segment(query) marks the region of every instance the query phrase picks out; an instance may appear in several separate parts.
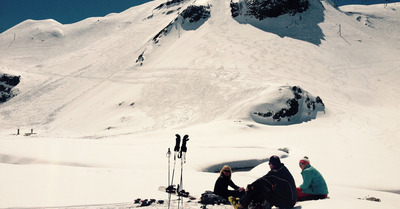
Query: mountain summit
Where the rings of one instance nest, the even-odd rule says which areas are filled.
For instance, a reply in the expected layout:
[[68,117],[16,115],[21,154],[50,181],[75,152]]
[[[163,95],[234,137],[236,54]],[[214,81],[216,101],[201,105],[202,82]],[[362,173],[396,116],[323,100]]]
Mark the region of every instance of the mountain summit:
[[[6,129],[39,127],[50,132],[60,132],[64,131],[90,134],[109,134],[139,132],[176,127],[183,127],[219,120],[257,121],[263,124],[271,124],[256,117],[295,110],[292,96],[279,100],[279,95],[282,89],[297,87],[306,92],[316,105],[318,97],[324,105],[323,109],[304,103],[304,107],[310,106],[315,111],[329,111],[333,102],[348,101],[349,84],[359,87],[355,94],[363,99],[370,98],[373,103],[380,103],[379,96],[370,97],[364,86],[377,86],[382,79],[365,82],[355,79],[368,72],[381,73],[386,72],[386,64],[373,60],[396,60],[400,42],[393,29],[393,18],[379,18],[377,14],[358,12],[344,12],[336,8],[328,1],[313,0],[277,1],[235,0],[230,1],[208,0],[178,0],[164,1],[158,0],[134,7],[118,14],[89,18],[77,23],[64,25],[52,20],[27,20],[0,35],[1,62],[0,69],[3,73],[20,77],[20,83],[14,88],[18,89],[18,95],[0,105],[0,113]],[[283,103],[269,110],[264,108],[258,109],[264,104],[271,104],[273,97]],[[376,89],[374,95],[395,94],[389,87]],[[396,14],[394,5],[380,8],[387,16]],[[316,118],[316,114],[309,111],[310,119],[290,120],[289,125]],[[376,64],[368,66],[368,71],[363,68],[367,60]],[[276,116],[278,125],[282,120],[281,116]]]

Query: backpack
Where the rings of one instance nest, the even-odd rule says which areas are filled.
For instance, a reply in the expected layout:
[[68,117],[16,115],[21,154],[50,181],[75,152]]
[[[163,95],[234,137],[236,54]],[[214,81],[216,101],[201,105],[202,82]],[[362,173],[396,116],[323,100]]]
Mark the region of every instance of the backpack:
[[229,204],[229,202],[227,200],[220,196],[215,194],[211,191],[205,191],[201,196],[199,203],[206,205],[210,204],[214,205],[215,204],[219,205],[222,204]]

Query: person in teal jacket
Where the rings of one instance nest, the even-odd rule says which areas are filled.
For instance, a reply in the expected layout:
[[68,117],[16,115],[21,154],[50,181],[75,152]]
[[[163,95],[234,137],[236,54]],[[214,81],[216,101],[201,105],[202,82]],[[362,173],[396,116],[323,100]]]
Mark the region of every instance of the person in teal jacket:
[[299,161],[299,165],[302,171],[301,173],[303,180],[303,182],[297,190],[298,201],[314,200],[323,199],[327,198],[328,192],[328,190],[327,185],[323,177],[319,171],[312,166],[310,164],[308,157],[305,157]]

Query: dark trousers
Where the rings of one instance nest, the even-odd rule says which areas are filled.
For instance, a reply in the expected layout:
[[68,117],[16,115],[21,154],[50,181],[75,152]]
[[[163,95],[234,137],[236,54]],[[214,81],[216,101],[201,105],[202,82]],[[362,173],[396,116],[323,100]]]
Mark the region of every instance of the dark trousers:
[[[247,208],[251,202],[254,205],[263,205],[265,209],[266,208],[274,206],[276,206],[280,208],[292,208],[295,202],[295,201],[291,200],[290,196],[278,193],[277,192],[272,190],[272,186],[269,182],[262,178],[256,180],[253,184],[249,185],[248,190],[248,192],[240,199],[240,203],[243,208]],[[266,200],[268,203],[268,205],[264,205]]]
[[247,208],[248,207],[250,203],[257,204],[262,204],[266,199],[270,204],[272,200],[272,190],[271,192],[272,185],[271,185],[266,181],[262,179],[259,179],[252,184],[248,186],[248,190],[245,194],[240,200],[240,203],[243,208]]

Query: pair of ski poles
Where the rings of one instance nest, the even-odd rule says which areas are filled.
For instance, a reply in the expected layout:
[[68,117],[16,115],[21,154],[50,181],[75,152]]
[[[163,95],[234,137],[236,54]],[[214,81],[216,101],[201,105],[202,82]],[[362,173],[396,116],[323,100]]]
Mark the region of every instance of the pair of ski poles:
[[[183,164],[186,163],[186,156],[187,148],[186,144],[189,139],[189,135],[185,135],[182,140],[182,146],[180,146],[181,138],[180,134],[176,134],[176,143],[174,149],[174,163],[172,173],[172,177],[171,179],[170,172],[170,160],[171,152],[169,147],[168,150],[167,154],[168,160],[168,183],[167,192],[169,193],[168,200],[168,209],[170,208],[170,206],[171,194],[176,192],[180,198],[185,193],[186,193],[183,189]],[[181,159],[181,168],[180,185],[179,183],[177,189],[174,188],[173,184],[175,172],[176,163],[176,159],[177,157]],[[178,203],[178,209],[179,209],[179,201]],[[182,206],[183,204],[183,198],[182,200]]]

